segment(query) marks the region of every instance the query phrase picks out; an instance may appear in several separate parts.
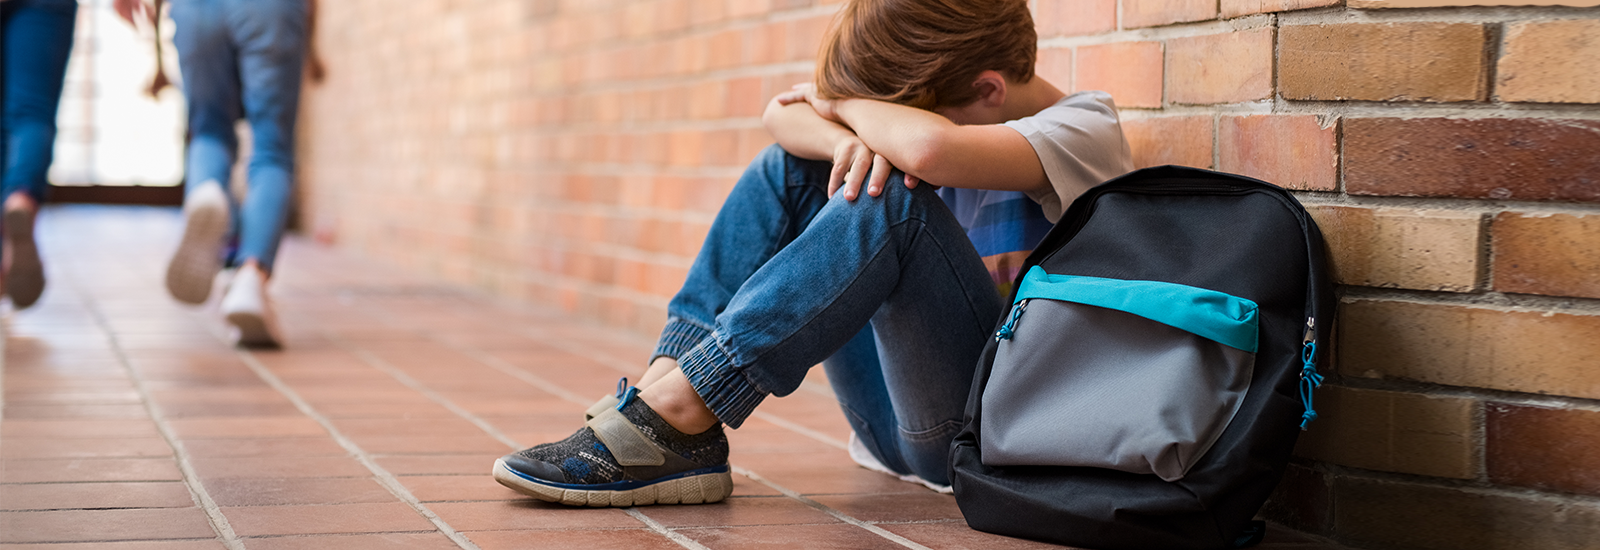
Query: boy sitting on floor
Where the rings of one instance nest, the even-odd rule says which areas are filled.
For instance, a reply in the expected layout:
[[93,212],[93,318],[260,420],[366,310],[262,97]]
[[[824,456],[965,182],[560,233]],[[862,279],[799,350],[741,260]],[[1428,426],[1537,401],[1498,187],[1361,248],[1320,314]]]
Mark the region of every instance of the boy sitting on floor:
[[496,462],[492,474],[502,484],[539,499],[576,505],[613,506],[721,501],[732,491],[724,426],[738,428],[767,394],[786,395],[798,388],[808,369],[821,361],[852,429],[850,455],[863,466],[948,492],[947,451],[960,426],[975,367],[1003,309],[999,285],[1008,285],[1023,257],[1083,190],[1133,169],[1111,97],[1100,91],[1067,95],[1034,73],[1037,40],[1026,0],[856,0],[843,7],[825,38],[814,82],[773,98],[762,119],[777,142],[757,156],[726,199],[683,286],[669,305],[669,318],[645,375],[636,385],[591,407],[589,424],[567,439],[506,455]]

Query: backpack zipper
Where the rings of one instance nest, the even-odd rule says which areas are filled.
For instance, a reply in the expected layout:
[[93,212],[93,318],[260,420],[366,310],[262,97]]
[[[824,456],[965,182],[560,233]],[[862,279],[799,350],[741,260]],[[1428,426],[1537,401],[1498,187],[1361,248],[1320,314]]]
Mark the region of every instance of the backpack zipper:
[[1305,408],[1300,426],[1302,432],[1306,430],[1310,422],[1314,421],[1318,416],[1313,407],[1313,390],[1319,388],[1325,378],[1317,372],[1315,366],[1316,347],[1315,328],[1315,317],[1308,317],[1303,342],[1302,359],[1303,365],[1300,375],[1300,397]]
[[1027,305],[1032,299],[1026,299],[1017,303],[1010,315],[1007,322],[996,332],[995,339],[998,343],[998,341],[1011,339],[1014,333],[1015,326]]

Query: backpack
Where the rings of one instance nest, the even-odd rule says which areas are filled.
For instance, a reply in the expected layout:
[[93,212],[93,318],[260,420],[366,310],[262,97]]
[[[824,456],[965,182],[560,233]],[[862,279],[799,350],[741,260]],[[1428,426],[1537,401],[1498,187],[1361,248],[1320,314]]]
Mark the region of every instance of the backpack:
[[1322,382],[1314,367],[1325,354],[1335,302],[1326,276],[1323,239],[1310,216],[1288,191],[1260,180],[1193,168],[1163,166],[1135,171],[1101,184],[1078,198],[1023,264],[1006,313],[980,359],[961,430],[951,445],[951,480],[958,505],[972,529],[1096,549],[1211,549],[1250,546],[1260,541],[1263,524],[1252,519],[1281,478],[1299,432],[1314,418],[1310,390]]

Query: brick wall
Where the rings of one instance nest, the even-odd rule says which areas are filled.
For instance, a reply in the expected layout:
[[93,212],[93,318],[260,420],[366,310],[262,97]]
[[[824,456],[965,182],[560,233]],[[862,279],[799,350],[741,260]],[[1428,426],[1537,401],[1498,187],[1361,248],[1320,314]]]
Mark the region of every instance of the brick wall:
[[[1104,89],[1116,96],[1139,165],[1181,164],[1253,175],[1297,190],[1329,238],[1343,304],[1333,376],[1317,398],[1323,416],[1302,439],[1295,464],[1266,513],[1293,526],[1371,548],[1594,548],[1600,526],[1600,10],[1578,7],[1477,6],[1494,0],[1035,0],[1041,74],[1065,90]],[[320,34],[331,79],[306,95],[302,133],[303,224],[325,241],[510,297],[551,304],[627,331],[653,335],[722,198],[746,162],[769,141],[758,120],[766,98],[810,76],[817,40],[837,4],[810,0],[344,0],[326,3]]]

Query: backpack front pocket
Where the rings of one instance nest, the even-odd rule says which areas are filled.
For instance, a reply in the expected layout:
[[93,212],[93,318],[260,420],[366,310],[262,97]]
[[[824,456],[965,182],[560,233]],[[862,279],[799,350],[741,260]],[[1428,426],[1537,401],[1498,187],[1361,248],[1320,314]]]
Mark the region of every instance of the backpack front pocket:
[[981,398],[981,461],[990,466],[1034,465],[1099,467],[1158,476],[1167,481],[1180,480],[1214,443],[1237,412],[1250,384],[1259,332],[1255,302],[1214,291],[1172,283],[1048,274],[1034,265],[1019,286],[1011,314],[997,334],[999,341],[991,373]]

